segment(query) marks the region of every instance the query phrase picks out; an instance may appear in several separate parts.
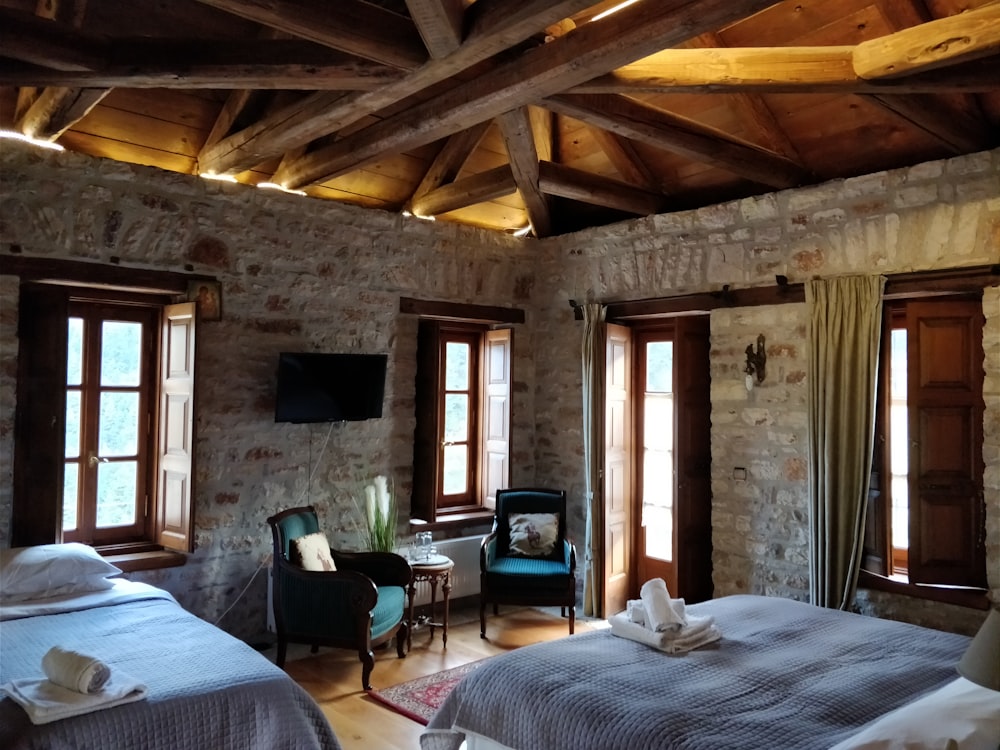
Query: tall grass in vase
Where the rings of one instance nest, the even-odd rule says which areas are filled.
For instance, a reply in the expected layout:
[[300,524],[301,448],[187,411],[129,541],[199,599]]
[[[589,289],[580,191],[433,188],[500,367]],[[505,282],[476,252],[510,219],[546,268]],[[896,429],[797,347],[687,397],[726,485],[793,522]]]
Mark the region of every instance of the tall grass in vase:
[[363,487],[363,516],[365,523],[361,532],[364,545],[371,551],[394,552],[396,547],[397,507],[391,480],[384,475],[377,475],[373,481]]

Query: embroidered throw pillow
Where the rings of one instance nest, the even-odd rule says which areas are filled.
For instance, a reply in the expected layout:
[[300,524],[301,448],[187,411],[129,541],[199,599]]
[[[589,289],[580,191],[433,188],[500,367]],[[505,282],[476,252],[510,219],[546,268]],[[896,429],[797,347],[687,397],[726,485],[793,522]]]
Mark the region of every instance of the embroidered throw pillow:
[[510,531],[510,549],[511,553],[534,557],[550,556],[553,552],[558,535],[559,514],[541,513],[513,513],[508,516]]
[[299,564],[305,571],[324,571],[331,572],[337,570],[332,557],[328,541],[323,532],[316,532],[291,540],[294,553],[293,559],[297,558]]

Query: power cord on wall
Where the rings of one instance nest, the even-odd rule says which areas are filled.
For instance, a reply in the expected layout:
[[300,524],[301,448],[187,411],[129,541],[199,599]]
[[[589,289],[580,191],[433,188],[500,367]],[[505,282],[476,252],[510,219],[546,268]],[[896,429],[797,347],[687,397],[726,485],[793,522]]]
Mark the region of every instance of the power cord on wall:
[[[335,422],[331,422],[322,445],[307,479],[307,486],[300,497],[299,502],[306,496],[311,495],[311,484],[327,446],[332,433]],[[268,563],[262,563],[255,571],[247,583],[230,605],[217,619],[214,623],[217,627],[223,619],[236,605],[244,596],[253,582],[261,571],[268,567]],[[312,442],[310,434],[310,463],[313,463],[311,457]]]

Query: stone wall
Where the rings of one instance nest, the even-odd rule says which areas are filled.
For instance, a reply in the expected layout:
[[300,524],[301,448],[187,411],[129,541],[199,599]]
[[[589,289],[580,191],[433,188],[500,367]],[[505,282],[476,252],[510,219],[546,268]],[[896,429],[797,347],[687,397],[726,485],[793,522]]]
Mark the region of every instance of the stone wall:
[[[38,152],[6,142],[0,153],[0,252],[171,270],[187,270],[215,275],[222,281],[223,320],[201,323],[198,332],[195,552],[184,567],[131,575],[168,589],[190,610],[214,622],[258,572],[247,593],[219,625],[246,638],[264,631],[266,576],[258,571],[271,557],[267,516],[292,505],[314,503],[334,545],[357,548],[351,492],[358,477],[392,472],[407,518],[412,472],[416,319],[398,314],[400,296],[525,308],[530,324],[516,329],[512,433],[515,441],[514,482],[531,483],[534,478],[532,297],[535,247],[514,238],[446,223],[433,224],[388,213],[216,182],[67,153]],[[272,415],[277,353],[284,350],[389,352],[384,419],[332,425],[276,424]],[[10,544],[12,433],[16,380],[18,279],[0,275],[0,547]]]
[[[416,320],[397,314],[399,296],[523,307],[528,323],[515,329],[513,483],[566,487],[571,501],[571,530],[583,553],[580,339],[582,329],[567,301],[637,299],[721,288],[772,284],[776,273],[796,282],[819,276],[974,265],[1000,262],[1000,150],[609,226],[542,241],[525,241],[439,222],[431,224],[376,211],[287,196],[71,154],[39,154],[20,145],[0,149],[0,252],[91,261],[216,274],[223,283],[223,319],[199,328],[196,552],[185,567],[133,576],[170,589],[189,609],[212,621],[220,616],[270,556],[266,516],[299,501],[317,504],[334,544],[351,543],[349,489],[358,473],[392,471],[407,503],[412,472],[413,388]],[[711,317],[712,341],[714,579],[717,593],[755,592],[807,598],[805,305],[715,310]],[[285,349],[390,352],[386,418],[337,426],[275,424],[272,417],[275,355]],[[990,585],[1000,591],[1000,290],[988,290],[985,298],[987,362],[986,485]],[[0,275],[0,547],[9,543],[12,430],[16,368],[17,279]],[[874,613],[967,630],[981,614],[897,597],[862,595],[862,605]],[[264,576],[260,574],[220,625],[243,637],[264,629]],[[761,332],[768,338],[768,378],[748,393],[743,383],[743,351]],[[747,469],[745,482],[734,477],[735,467]]]
[[[555,238],[546,243],[537,283],[552,294],[541,297],[540,324],[546,341],[555,342],[538,353],[538,480],[573,488],[574,502],[582,506],[583,471],[576,448],[581,414],[579,390],[579,341],[583,325],[575,321],[566,301],[614,301],[660,297],[683,293],[775,284],[775,274],[785,274],[793,284],[811,278],[874,272],[885,273],[997,263],[1000,259],[1000,150],[724,203],[703,209],[656,216]],[[711,315],[714,584],[716,593],[767,593],[808,600],[807,396],[805,304],[715,310]],[[994,599],[1000,601],[1000,398],[997,393],[1000,368],[1000,291],[986,290],[986,478],[988,573]],[[864,590],[859,597],[862,608],[874,614],[967,631],[974,630],[982,613]],[[767,338],[767,379],[748,393],[744,384],[744,351],[762,332]],[[574,516],[574,535],[583,540],[582,512]],[[733,477],[736,467],[748,470],[745,482]]]

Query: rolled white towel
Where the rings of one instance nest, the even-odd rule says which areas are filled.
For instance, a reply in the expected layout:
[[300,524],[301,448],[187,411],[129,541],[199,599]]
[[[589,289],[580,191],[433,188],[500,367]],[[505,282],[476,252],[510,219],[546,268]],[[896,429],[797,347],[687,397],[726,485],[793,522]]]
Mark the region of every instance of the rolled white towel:
[[628,620],[633,623],[644,626],[646,622],[645,610],[641,600],[628,600],[626,603],[626,612]]
[[92,694],[100,691],[111,677],[110,669],[105,663],[95,657],[83,654],[75,651],[54,646],[42,658],[42,668],[49,681],[64,688],[85,694]]
[[645,582],[640,589],[640,597],[645,611],[646,627],[656,632],[676,631],[686,625],[685,605],[683,599],[671,599],[664,580],[660,577]]
[[699,626],[699,632],[683,637],[674,637],[670,634],[662,632],[655,632],[635,623],[629,621],[626,613],[619,613],[608,618],[611,635],[629,639],[669,654],[678,654],[687,652],[720,639],[722,634],[714,624],[710,624],[707,628]]

